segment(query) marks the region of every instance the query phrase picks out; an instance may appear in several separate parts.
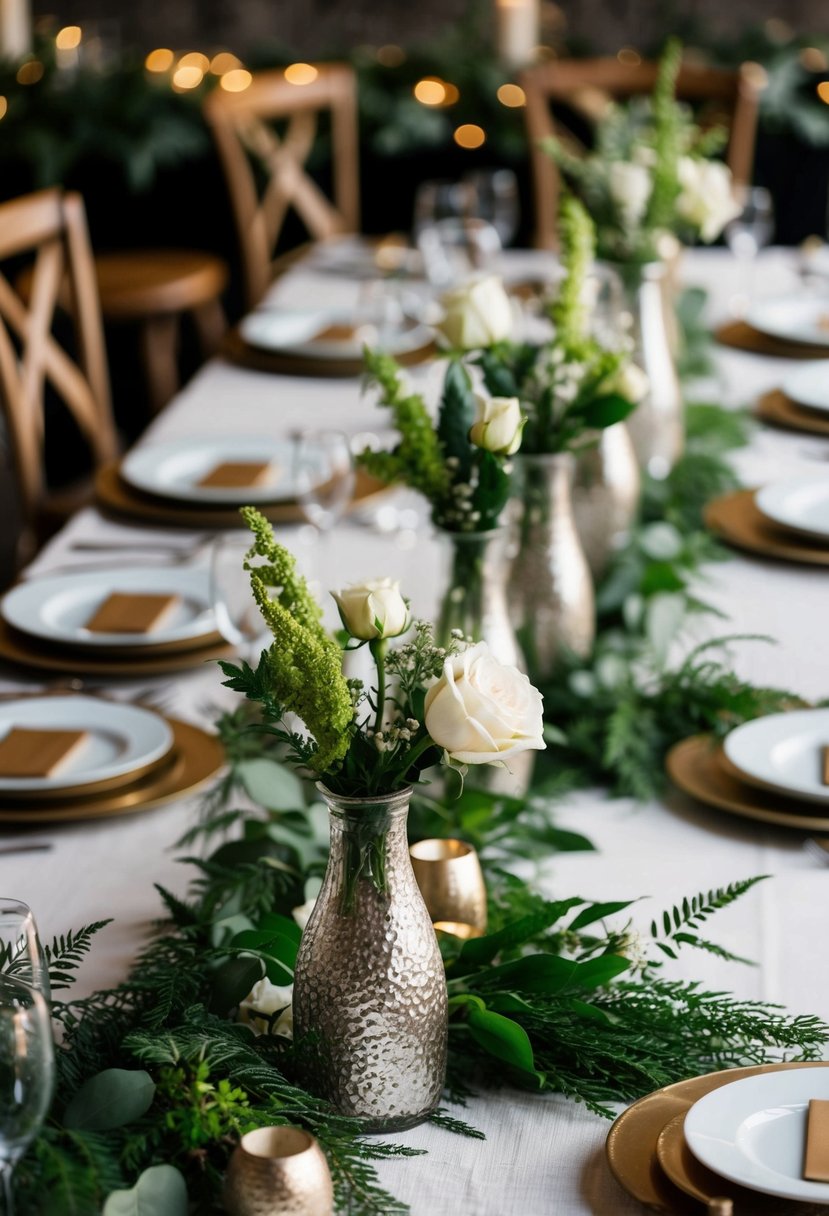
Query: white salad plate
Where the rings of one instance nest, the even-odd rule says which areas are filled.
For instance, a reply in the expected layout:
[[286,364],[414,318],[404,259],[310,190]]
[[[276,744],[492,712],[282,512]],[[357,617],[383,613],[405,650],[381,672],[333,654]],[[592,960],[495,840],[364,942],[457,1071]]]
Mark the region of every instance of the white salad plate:
[[805,1180],[802,1176],[809,1099],[829,1099],[829,1070],[803,1068],[748,1077],[720,1087],[695,1103],[686,1116],[684,1126],[685,1139],[691,1151],[698,1160],[721,1176],[751,1189],[782,1198],[829,1204],[829,1183]]
[[266,350],[304,358],[329,360],[362,358],[364,345],[377,346],[396,357],[426,346],[432,334],[425,326],[413,320],[404,320],[398,325],[381,327],[368,322],[359,325],[353,334],[339,338],[331,337],[324,339],[314,337],[333,325],[350,326],[354,324],[354,314],[343,310],[315,313],[295,313],[274,309],[261,309],[246,316],[240,324],[240,334],[249,345]]
[[173,733],[167,722],[157,714],[137,706],[75,695],[30,698],[0,703],[0,740],[14,728],[49,730],[84,730],[88,737],[57,774],[46,777],[8,777],[0,774],[0,793],[43,792],[56,788],[82,791],[83,786],[123,776],[152,764],[166,756],[173,744]]
[[[297,489],[293,465],[295,459],[291,441],[264,437],[222,435],[203,439],[191,438],[136,448],[126,456],[120,466],[121,477],[138,490],[171,499],[206,505],[279,502],[295,498]],[[247,487],[201,486],[198,482],[219,465],[227,462],[256,463],[268,460],[271,466],[269,482]]]
[[829,709],[807,709],[773,714],[747,722],[731,731],[724,740],[724,751],[728,760],[750,784],[821,804],[829,804],[829,786],[822,783],[823,749],[829,745]]
[[[83,648],[141,647],[188,640],[213,633],[216,629],[211,603],[208,571],[183,568],[144,568],[126,567],[46,576],[19,584],[3,597],[0,607],[3,619],[18,631],[53,643]],[[145,633],[92,631],[85,625],[109,596],[116,593],[161,594],[178,597],[178,602],[158,627]]]
[[808,536],[829,539],[829,475],[817,478],[791,478],[769,484],[755,493],[755,504],[762,514],[775,523]]
[[767,335],[785,340],[829,347],[829,294],[820,296],[794,295],[756,301],[748,310],[745,319],[750,326]]
[[829,413],[829,361],[816,360],[798,367],[783,380],[781,387],[786,397],[797,404],[812,410]]

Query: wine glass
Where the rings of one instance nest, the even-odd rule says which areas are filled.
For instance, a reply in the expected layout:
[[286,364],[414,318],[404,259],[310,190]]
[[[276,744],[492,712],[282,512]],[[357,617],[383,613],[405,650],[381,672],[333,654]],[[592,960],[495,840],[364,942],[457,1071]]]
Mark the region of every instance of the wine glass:
[[211,550],[209,581],[211,606],[218,629],[224,639],[234,646],[242,657],[253,663],[269,639],[269,632],[253,597],[248,576],[243,564],[253,541],[251,532],[226,532],[217,538]]
[[21,901],[8,898],[0,898],[0,978],[9,978],[40,991],[48,1001],[51,995],[48,967],[33,913],[28,905]]
[[496,229],[502,248],[506,248],[514,239],[519,226],[520,212],[518,185],[515,173],[508,168],[472,170],[464,176],[463,182],[467,187],[467,215],[487,221]]
[[54,1083],[54,1052],[50,1017],[44,994],[7,972],[0,974],[0,1171],[6,1216],[13,1216],[12,1174],[17,1163],[36,1134],[48,1110]]
[[738,215],[725,226],[725,238],[731,252],[740,265],[743,290],[741,295],[732,300],[732,309],[738,312],[744,311],[753,294],[755,265],[759,250],[769,244],[773,231],[773,204],[770,192],[762,187],[736,187],[735,198],[741,209]]
[[474,275],[491,269],[501,253],[501,241],[495,226],[477,217],[457,217],[442,219],[422,227],[416,239],[427,279],[434,287],[447,288]]
[[350,441],[344,432],[336,430],[307,430],[294,433],[294,448],[293,471],[297,501],[304,517],[320,534],[328,534],[340,520],[352,496],[355,483],[355,472]]
[[421,229],[446,218],[458,218],[467,215],[470,191],[468,183],[451,180],[426,180],[419,185],[415,194],[413,213],[413,228],[415,239],[419,236]]

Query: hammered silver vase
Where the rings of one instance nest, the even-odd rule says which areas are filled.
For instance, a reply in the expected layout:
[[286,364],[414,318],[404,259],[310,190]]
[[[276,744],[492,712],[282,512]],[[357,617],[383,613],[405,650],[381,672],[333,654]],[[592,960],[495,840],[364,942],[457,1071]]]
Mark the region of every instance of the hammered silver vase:
[[334,1209],[333,1186],[326,1158],[314,1137],[302,1129],[289,1126],[260,1127],[244,1135],[231,1157],[225,1180],[223,1197],[226,1210],[232,1216],[332,1216]]
[[578,453],[573,498],[573,506],[577,530],[594,580],[601,576],[613,555],[625,544],[638,515],[641,491],[641,479],[638,462],[626,422],[620,422],[601,431],[598,443]]
[[439,1103],[445,1075],[447,1044],[447,996],[445,974],[434,928],[412,871],[407,839],[407,819],[411,788],[379,798],[343,798],[319,786],[330,812],[330,853],[323,886],[302,937],[294,975],[294,1037],[304,1062],[304,1079],[311,1090],[329,1101],[339,1113],[355,1118],[365,1132],[397,1131],[414,1126],[429,1117]]
[[514,458],[521,501],[518,550],[511,567],[508,590],[510,612],[531,682],[542,683],[551,678],[560,659],[569,653],[585,658],[591,651],[595,635],[595,602],[592,578],[576,526],[573,505],[574,457],[568,453],[532,455],[522,453]]
[[662,262],[612,264],[622,283],[623,309],[620,326],[632,342],[631,358],[648,376],[648,391],[628,419],[627,423],[640,466],[654,478],[664,479],[681,455],[684,445],[684,409],[666,308],[666,294],[663,282],[667,266]]

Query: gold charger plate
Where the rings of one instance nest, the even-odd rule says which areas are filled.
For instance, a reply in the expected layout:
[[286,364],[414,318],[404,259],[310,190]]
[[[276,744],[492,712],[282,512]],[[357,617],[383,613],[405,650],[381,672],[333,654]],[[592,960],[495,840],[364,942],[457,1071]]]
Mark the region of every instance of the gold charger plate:
[[678,788],[703,803],[745,818],[808,831],[829,831],[829,807],[825,811],[818,805],[757,788],[740,779],[723,762],[722,747],[706,735],[696,735],[675,744],[666,755],[665,765],[668,776]]
[[760,397],[754,408],[754,415],[764,422],[782,428],[820,436],[829,436],[829,415],[802,406],[788,397],[780,390],[774,390]]
[[[813,1061],[755,1066],[722,1070],[664,1087],[638,1100],[619,1116],[611,1128],[606,1141],[606,1156],[612,1174],[621,1187],[631,1196],[652,1209],[675,1216],[689,1216],[700,1211],[698,1202],[678,1188],[665,1174],[657,1158],[657,1143],[660,1133],[677,1116],[684,1115],[696,1101],[724,1085],[743,1078],[769,1072],[816,1066]],[[745,1209],[734,1216],[751,1216],[751,1209]],[[829,1066],[828,1062],[817,1066]]]
[[49,822],[70,822],[110,817],[150,810],[194,793],[219,772],[225,761],[224,750],[218,738],[188,723],[168,718],[174,737],[172,757],[164,769],[125,788],[90,796],[68,798],[58,803],[0,803],[0,823],[31,826]]
[[[105,514],[112,515],[164,527],[181,528],[204,528],[210,530],[237,529],[243,527],[237,506],[202,506],[145,494],[127,484],[120,476],[120,461],[114,461],[101,467],[95,475],[95,492],[97,504]],[[271,523],[282,524],[302,523],[305,518],[297,501],[284,501],[277,503],[256,503],[257,508]],[[364,506],[376,497],[389,491],[389,485],[357,470],[354,493],[348,509],[353,510]]]
[[795,532],[775,525],[764,516],[756,506],[754,490],[741,490],[713,499],[704,509],[704,521],[707,527],[722,540],[738,548],[772,559],[819,566],[829,566],[829,545],[805,537]]
[[75,650],[50,646],[16,631],[0,618],[0,660],[24,667],[61,673],[107,677],[115,676],[142,679],[148,676],[161,675],[194,669],[204,663],[232,656],[235,650],[225,642],[199,647],[186,647],[180,650],[159,652],[145,656],[131,652],[128,658],[107,653],[99,656],[92,648]]
[[706,1205],[713,1199],[730,1198],[734,1205],[734,1216],[822,1216],[826,1216],[827,1206],[812,1203],[785,1199],[749,1189],[720,1176],[703,1165],[695,1158],[685,1140],[684,1127],[687,1111],[676,1116],[664,1127],[657,1140],[656,1155],[659,1165],[672,1183],[682,1191]]
[[720,344],[748,352],[776,357],[799,359],[826,359],[829,355],[829,348],[825,345],[791,341],[770,336],[760,332],[741,320],[724,323],[714,333],[714,337]]
[[[226,335],[223,341],[221,353],[233,363],[250,369],[274,374],[328,378],[341,378],[362,376],[365,370],[364,358],[323,358],[272,351],[251,345],[244,340],[237,328],[232,328]],[[402,366],[411,366],[437,358],[437,348],[432,340],[422,346],[395,356],[396,362]]]

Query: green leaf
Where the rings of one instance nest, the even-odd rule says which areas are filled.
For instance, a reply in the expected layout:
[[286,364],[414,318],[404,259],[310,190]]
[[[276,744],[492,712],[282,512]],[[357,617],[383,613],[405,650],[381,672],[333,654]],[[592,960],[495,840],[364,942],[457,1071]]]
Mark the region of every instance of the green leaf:
[[70,1101],[64,1113],[64,1123],[67,1128],[86,1131],[108,1131],[137,1120],[147,1112],[152,1104],[155,1091],[155,1082],[145,1070],[128,1070],[113,1068],[98,1073],[83,1084]]
[[[490,962],[503,950],[519,946],[555,923],[573,907],[583,904],[583,900],[576,897],[570,899],[545,903],[540,911],[528,915],[510,923],[496,933],[477,938],[473,938],[464,943],[458,961],[459,965],[484,965]],[[462,974],[460,966],[456,974]]]
[[174,1166],[164,1164],[150,1167],[140,1175],[134,1187],[128,1190],[119,1190],[111,1193],[104,1204],[102,1216],[188,1216],[188,1199],[186,1186],[183,1176]]
[[568,931],[575,932],[597,921],[631,906],[634,901],[612,901],[590,905],[575,917],[568,927]]
[[606,984],[617,975],[629,968],[629,961],[619,955],[607,954],[581,963],[554,955],[536,954],[504,964],[476,977],[476,985],[488,988],[492,986],[514,988],[520,992],[537,993],[552,996],[575,990],[586,991]]
[[472,1006],[469,1011],[468,1022],[470,1034],[480,1046],[490,1054],[521,1071],[537,1075],[535,1067],[533,1050],[529,1037],[524,1029],[511,1019],[487,1009],[482,1010]]
[[230,1010],[239,1004],[264,975],[264,961],[258,957],[236,957],[227,960],[217,969],[213,981],[210,1003],[210,1010],[220,1016],[226,1016]]
[[302,784],[294,772],[270,759],[260,758],[240,762],[236,767],[236,772],[252,800],[266,809],[279,810],[293,810],[305,808],[306,800]]
[[476,404],[468,372],[460,360],[452,359],[447,363],[437,428],[437,435],[446,457],[455,457],[460,463],[457,480],[465,480],[475,450],[469,441],[468,433],[476,418]]
[[231,940],[230,947],[240,950],[248,950],[254,953],[264,961],[268,978],[273,984],[284,985],[292,982],[298,949],[298,940],[293,934],[288,935],[276,929],[256,929],[242,931]]
[[578,411],[583,419],[586,427],[590,429],[604,429],[628,417],[635,408],[635,403],[619,394],[608,394],[593,399]]

